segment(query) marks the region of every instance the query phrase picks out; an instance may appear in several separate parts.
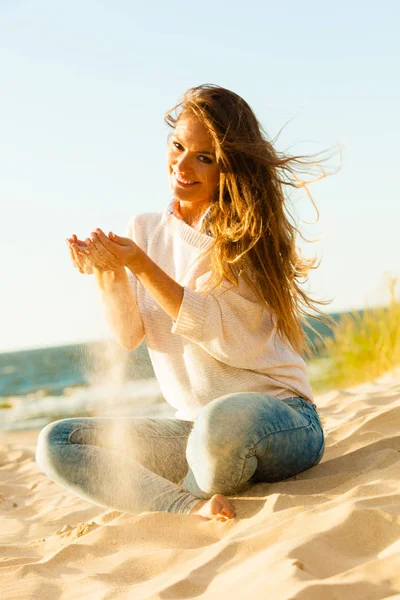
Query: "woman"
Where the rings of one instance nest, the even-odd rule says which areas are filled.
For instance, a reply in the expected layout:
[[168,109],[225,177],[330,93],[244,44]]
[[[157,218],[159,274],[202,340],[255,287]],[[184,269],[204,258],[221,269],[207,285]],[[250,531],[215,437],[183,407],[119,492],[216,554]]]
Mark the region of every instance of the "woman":
[[165,399],[177,410],[175,419],[155,418],[70,418],[51,423],[43,429],[38,439],[37,461],[50,478],[92,502],[124,512],[159,511],[196,514],[206,518],[229,519],[235,516],[233,503],[227,498],[257,482],[275,482],[295,475],[319,463],[324,453],[324,436],[301,354],[307,350],[301,323],[310,308],[322,314],[299,284],[316,262],[302,258],[295,245],[296,228],[286,213],[283,185],[300,186],[291,164],[304,164],[299,157],[284,157],[268,142],[251,108],[242,98],[227,89],[208,84],[187,90],[182,101],[165,116],[173,131],[168,140],[167,164],[173,200],[163,212],[140,214],[131,220],[126,238],[96,230],[83,242],[74,235],[68,239],[73,264],[83,273],[95,273],[112,329],[121,345],[134,351],[145,337],[154,370]]

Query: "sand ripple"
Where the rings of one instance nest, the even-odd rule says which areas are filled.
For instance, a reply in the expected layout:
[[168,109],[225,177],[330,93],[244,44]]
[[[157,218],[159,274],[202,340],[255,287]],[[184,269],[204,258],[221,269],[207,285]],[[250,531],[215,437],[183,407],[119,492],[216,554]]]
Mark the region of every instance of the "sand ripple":
[[273,484],[259,483],[233,499],[238,518],[228,522],[204,521],[189,515],[146,513],[133,516],[105,510],[87,503],[47,479],[33,461],[37,433],[29,432],[8,435],[0,448],[0,511],[2,518],[0,554],[0,589],[7,600],[71,598],[119,599],[234,598],[266,598],[274,600],[375,600],[400,598],[400,377],[388,377],[347,390],[331,392],[317,399],[326,434],[326,454],[319,465],[291,479]]

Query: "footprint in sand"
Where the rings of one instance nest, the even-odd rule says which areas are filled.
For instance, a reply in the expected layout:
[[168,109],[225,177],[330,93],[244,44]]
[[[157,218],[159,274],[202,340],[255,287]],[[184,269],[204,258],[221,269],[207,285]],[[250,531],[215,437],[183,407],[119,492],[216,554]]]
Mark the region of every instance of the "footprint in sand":
[[76,527],[76,536],[79,537],[85,535],[89,533],[98,527],[97,523],[92,522],[90,523],[79,523]]
[[63,526],[56,531],[56,535],[63,537],[70,536],[74,533],[78,538],[89,533],[98,527],[97,523],[91,522],[89,523],[78,523],[75,528],[67,524]]
[[60,528],[56,531],[56,535],[58,535],[61,537],[70,536],[73,530],[73,527],[72,527],[68,524],[67,524]]

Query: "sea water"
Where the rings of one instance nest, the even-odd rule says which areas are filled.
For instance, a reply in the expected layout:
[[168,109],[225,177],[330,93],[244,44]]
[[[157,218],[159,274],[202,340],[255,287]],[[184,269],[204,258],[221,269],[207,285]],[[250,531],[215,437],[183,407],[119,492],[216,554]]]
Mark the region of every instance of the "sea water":
[[167,404],[163,398],[150,361],[145,342],[134,352],[129,352],[121,348],[113,341],[100,342],[20,351],[0,354],[0,431],[39,428],[54,420],[74,416],[109,416],[113,415],[154,416],[174,416],[175,410]]
[[[133,352],[121,349],[115,341],[106,341],[21,351],[0,354],[0,431],[39,428],[54,420],[77,416],[174,416],[175,410],[164,400],[153,370],[145,341]],[[318,356],[308,364],[309,375],[326,368],[325,359]],[[331,335],[329,329],[317,322],[312,322],[314,326],[324,338]],[[315,334],[306,328],[306,336],[315,343]],[[332,314],[336,321],[340,319],[339,314]]]

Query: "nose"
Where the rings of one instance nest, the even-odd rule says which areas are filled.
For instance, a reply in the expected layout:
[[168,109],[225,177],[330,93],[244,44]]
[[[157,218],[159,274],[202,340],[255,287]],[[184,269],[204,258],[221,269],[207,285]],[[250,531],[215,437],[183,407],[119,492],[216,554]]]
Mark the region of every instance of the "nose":
[[192,161],[191,157],[187,154],[183,153],[176,157],[175,165],[179,167],[179,172],[183,173],[192,169]]

